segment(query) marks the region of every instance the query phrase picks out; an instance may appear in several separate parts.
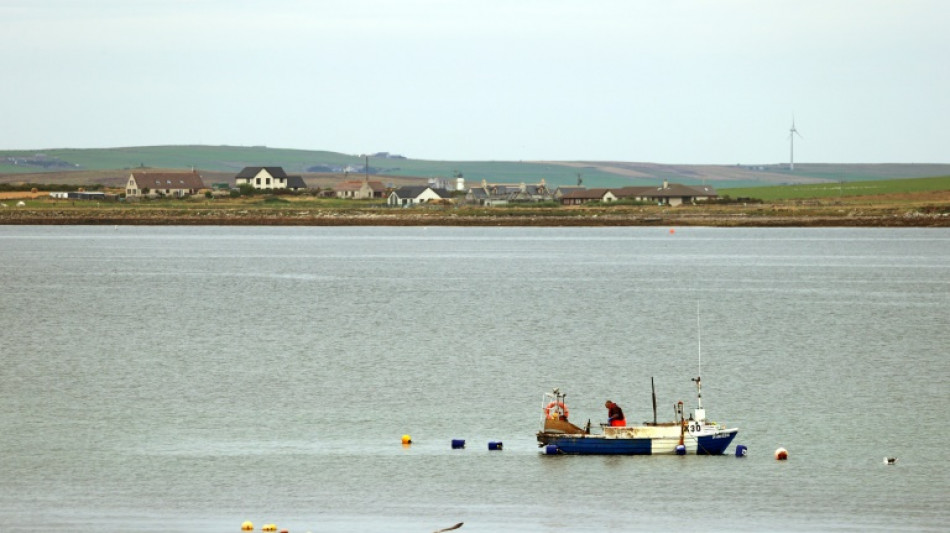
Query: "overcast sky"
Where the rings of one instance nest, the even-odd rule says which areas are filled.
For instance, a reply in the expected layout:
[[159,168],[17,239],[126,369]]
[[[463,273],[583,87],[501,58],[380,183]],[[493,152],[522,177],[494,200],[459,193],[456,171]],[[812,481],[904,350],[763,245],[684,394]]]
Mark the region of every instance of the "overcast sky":
[[400,0],[1,0],[0,5],[0,149],[82,148],[177,144],[248,145],[335,151],[352,154],[386,151],[424,160],[610,160],[669,163],[722,164],[788,162],[792,118],[802,138],[795,139],[795,161],[842,163],[950,163],[950,2],[943,0]]

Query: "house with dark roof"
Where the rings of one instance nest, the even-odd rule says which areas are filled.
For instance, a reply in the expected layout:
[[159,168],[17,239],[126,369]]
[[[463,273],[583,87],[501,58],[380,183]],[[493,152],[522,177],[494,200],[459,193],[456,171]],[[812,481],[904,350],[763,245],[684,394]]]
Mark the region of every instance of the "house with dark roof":
[[308,187],[303,179],[301,175],[288,175],[287,178],[287,184],[286,189],[296,192],[302,191],[308,189]]
[[196,194],[206,187],[197,171],[193,170],[189,172],[169,172],[133,171],[128,178],[126,188],[126,196],[134,198],[148,195],[182,197]]
[[466,193],[464,200],[465,203],[474,205],[487,206],[491,205],[492,198],[491,193],[486,187],[471,187]]
[[242,185],[250,185],[256,189],[261,190],[286,190],[299,191],[307,188],[306,184],[301,176],[290,176],[286,174],[282,167],[276,166],[270,166],[268,167],[246,167],[239,173],[235,176],[235,185],[239,187]]
[[556,201],[560,202],[561,198],[566,195],[576,191],[586,190],[586,187],[582,186],[559,186],[553,191],[553,196]]
[[705,201],[718,198],[718,194],[713,187],[705,185],[695,186],[688,186],[680,184],[671,184],[665,180],[660,187],[627,187],[614,190],[615,195],[620,199],[631,199],[637,201],[656,203],[662,205],[676,206]]
[[597,188],[593,189],[586,189],[576,190],[563,195],[560,200],[562,205],[580,205],[593,202],[601,202],[606,203],[616,201],[617,198],[610,189],[602,188]]
[[428,186],[403,186],[391,192],[388,197],[387,201],[387,205],[397,207],[407,207],[436,201],[451,200],[451,195],[445,188],[435,188]]
[[484,179],[480,187],[472,187],[466,192],[465,203],[486,206],[500,206],[512,203],[534,203],[552,200],[552,196],[542,178],[538,184],[528,184],[523,182],[519,184],[508,184],[498,183],[490,184]]

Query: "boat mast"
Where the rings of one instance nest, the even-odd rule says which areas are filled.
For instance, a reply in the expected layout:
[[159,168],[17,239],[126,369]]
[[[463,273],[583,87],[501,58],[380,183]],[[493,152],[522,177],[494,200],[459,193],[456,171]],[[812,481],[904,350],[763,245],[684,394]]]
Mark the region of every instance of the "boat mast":
[[698,307],[697,304],[697,334],[698,356],[698,376],[701,376],[701,325]]
[[697,389],[697,407],[694,411],[694,418],[698,421],[705,421],[705,412],[702,406],[701,379],[701,326],[698,305],[697,303],[697,327],[698,349],[698,374],[696,378],[691,380],[696,383]]
[[656,395],[655,390],[654,379],[652,376],[651,379],[652,401],[653,407],[653,425],[656,426],[657,424],[657,414]]

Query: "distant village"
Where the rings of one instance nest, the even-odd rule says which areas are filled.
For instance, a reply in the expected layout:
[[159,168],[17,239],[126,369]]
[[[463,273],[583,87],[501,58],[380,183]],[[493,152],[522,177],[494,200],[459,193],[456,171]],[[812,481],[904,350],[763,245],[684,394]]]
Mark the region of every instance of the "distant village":
[[[619,188],[586,188],[581,185],[549,187],[543,178],[536,183],[491,183],[486,180],[468,187],[460,174],[450,180],[443,178],[431,178],[426,185],[414,185],[397,187],[387,186],[381,181],[371,179],[368,173],[359,179],[345,179],[329,189],[310,190],[300,175],[289,175],[279,166],[244,167],[235,177],[233,186],[229,183],[205,184],[197,171],[176,172],[141,170],[131,171],[125,186],[125,201],[168,197],[181,198],[202,194],[209,197],[228,196],[243,190],[294,194],[315,193],[325,197],[359,200],[379,200],[389,207],[411,207],[429,204],[438,205],[460,205],[496,207],[520,204],[555,203],[568,206],[597,202],[608,203],[624,200],[635,202],[674,206],[704,202],[718,198],[715,188],[708,186],[691,186],[665,182],[656,186],[631,186]],[[50,197],[68,199],[111,199],[105,192],[52,192]]]

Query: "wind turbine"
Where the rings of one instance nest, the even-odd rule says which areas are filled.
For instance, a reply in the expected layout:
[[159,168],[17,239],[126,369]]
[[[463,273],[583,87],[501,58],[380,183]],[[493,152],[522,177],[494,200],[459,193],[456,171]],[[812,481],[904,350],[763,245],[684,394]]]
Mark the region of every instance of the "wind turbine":
[[793,116],[792,124],[790,130],[789,138],[790,142],[790,163],[789,170],[794,172],[794,136],[797,135],[802,139],[804,138],[800,135],[795,127],[795,122]]

